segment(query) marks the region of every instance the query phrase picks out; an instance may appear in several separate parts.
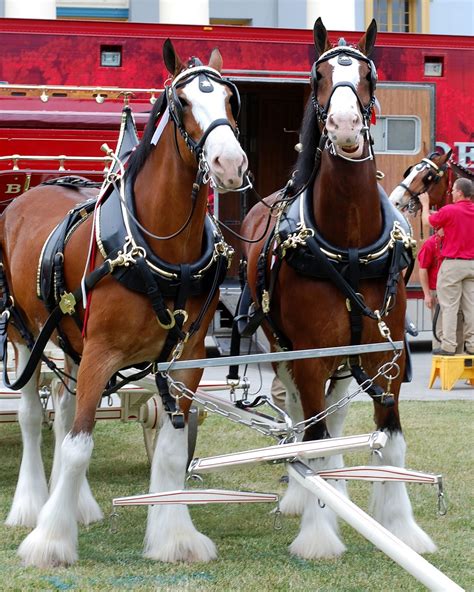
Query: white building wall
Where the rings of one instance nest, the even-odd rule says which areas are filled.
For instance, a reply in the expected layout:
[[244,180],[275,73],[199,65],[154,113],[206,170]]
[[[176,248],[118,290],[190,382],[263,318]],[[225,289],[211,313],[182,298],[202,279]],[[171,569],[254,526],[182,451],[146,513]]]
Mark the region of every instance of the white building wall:
[[307,0],[307,28],[313,28],[314,22],[320,16],[325,26],[328,30],[333,30],[352,31],[356,30],[356,10],[357,0]]
[[205,25],[209,24],[209,0],[159,0],[159,15],[161,23],[176,24],[188,24]]
[[56,0],[4,0],[4,16],[8,18],[52,19],[56,19]]
[[430,33],[434,34],[453,35],[474,35],[474,0],[432,0],[430,3]]

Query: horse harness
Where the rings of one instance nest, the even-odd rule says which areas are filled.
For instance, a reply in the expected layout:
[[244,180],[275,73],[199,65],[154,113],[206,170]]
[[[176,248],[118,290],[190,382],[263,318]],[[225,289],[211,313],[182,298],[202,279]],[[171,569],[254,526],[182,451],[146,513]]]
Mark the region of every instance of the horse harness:
[[410,195],[411,199],[406,207],[410,213],[416,213],[420,206],[418,196],[429,189],[431,185],[439,183],[442,177],[450,170],[448,163],[446,163],[440,167],[431,159],[435,156],[439,154],[435,152],[422,159],[417,165],[410,166],[405,172],[403,176],[405,180],[412,170],[414,166],[421,172],[425,167],[428,171],[423,180],[423,187],[421,191],[416,192],[412,191],[408,185],[402,181],[396,187],[401,187]]
[[[54,229],[46,241],[41,252],[37,276],[37,296],[45,302],[50,314],[38,338],[34,340],[10,294],[0,254],[0,288],[2,295],[0,303],[0,351],[3,362],[3,381],[12,390],[19,390],[28,382],[40,360],[45,361],[53,370],[56,366],[43,353],[51,334],[57,329],[61,348],[78,363],[80,358],[70,345],[59,324],[64,315],[72,315],[81,330],[82,325],[75,306],[83,299],[83,285],[72,292],[68,292],[64,280],[64,248],[74,231],[97,210],[95,239],[104,262],[85,277],[84,286],[88,292],[104,277],[111,275],[128,289],[148,295],[159,325],[168,333],[157,363],[166,361],[173,352],[173,360],[179,357],[186,342],[198,330],[231,262],[233,250],[225,241],[215,219],[209,213],[205,219],[202,255],[192,264],[172,265],[157,257],[148,246],[135,215],[132,184],[114,174],[103,188],[97,200],[89,200],[74,207]],[[234,117],[238,115],[240,100],[236,87],[211,68],[199,65],[178,75],[162,96],[162,107],[167,105],[175,126],[198,161],[198,169],[191,196],[192,207],[188,222],[192,215],[197,195],[209,171],[203,156],[204,143],[210,132],[220,125],[232,126],[227,119],[218,119],[212,122],[198,143],[187,134],[182,122],[182,108],[175,89],[199,75],[200,88],[213,89],[209,78],[228,85],[233,93],[231,104]],[[7,328],[10,319],[30,349],[30,357],[20,376],[11,385],[7,372]],[[177,408],[175,399],[169,392],[167,379],[155,372],[156,383],[164,405],[175,428],[184,428],[184,414]],[[202,294],[208,294],[196,319],[191,323],[188,332],[182,329],[189,316],[185,309],[188,298]],[[127,383],[149,374],[151,368],[148,363],[144,370],[118,383],[115,376],[104,394],[109,395]],[[84,185],[74,178],[56,180],[57,184],[77,189]],[[164,299],[174,299],[173,311],[167,308]]]
[[[271,314],[271,301],[278,276],[283,260],[298,273],[306,277],[332,281],[346,297],[346,307],[350,317],[351,345],[360,344],[362,333],[362,317],[366,316],[378,322],[381,333],[387,328],[382,319],[387,316],[395,304],[396,294],[401,271],[409,267],[409,274],[414,264],[416,244],[405,219],[390,203],[383,189],[379,187],[383,224],[383,230],[377,241],[368,247],[343,249],[330,244],[319,231],[312,215],[311,190],[307,189],[292,202],[285,204],[278,214],[277,221],[259,256],[257,270],[256,292],[257,296],[252,315],[245,317],[250,303],[250,294],[248,288],[244,289],[244,301],[239,308],[237,319],[240,323],[239,331],[245,335],[251,334],[265,320],[270,328],[278,346],[285,351],[294,348]],[[379,310],[373,311],[366,305],[363,296],[359,291],[359,280],[386,278],[385,292],[382,305]],[[380,386],[372,384],[366,392],[385,406],[393,405],[393,397],[388,397]],[[357,358],[350,360],[351,372],[359,384],[363,383],[368,377]],[[233,379],[236,368],[232,366],[229,377]],[[241,321],[248,318],[248,327]]]
[[[271,315],[271,300],[283,260],[298,273],[309,278],[330,280],[346,296],[346,306],[350,319],[351,345],[361,343],[363,315],[377,321],[382,336],[389,336],[389,331],[383,319],[394,306],[401,271],[409,266],[405,282],[414,265],[416,242],[412,238],[409,226],[405,218],[392,207],[383,189],[379,187],[383,226],[380,237],[369,247],[341,249],[329,243],[317,228],[312,209],[312,199],[311,182],[319,172],[322,151],[327,148],[333,155],[337,155],[325,132],[324,128],[328,115],[331,99],[337,87],[346,86],[354,93],[362,115],[369,148],[369,155],[353,162],[361,162],[374,159],[371,139],[368,131],[375,101],[374,93],[377,82],[377,73],[373,62],[357,49],[345,45],[344,40],[340,40],[339,45],[323,53],[313,65],[311,73],[312,103],[323,131],[315,155],[314,167],[309,180],[301,191],[290,200],[283,200],[274,229],[270,234],[259,256],[257,271],[257,300],[255,312],[251,321],[252,329],[265,319],[271,330],[278,345],[283,349],[292,349],[292,343],[283,333]],[[321,105],[317,99],[318,79],[317,67],[321,63],[336,56],[340,65],[350,65],[353,59],[366,62],[369,68],[370,99],[367,105],[362,104],[356,89],[350,81],[342,81],[335,84],[325,105]],[[367,306],[359,289],[359,282],[364,279],[386,278],[385,294],[380,309],[373,311]],[[375,383],[366,390],[370,396],[384,406],[392,406],[394,402],[393,396]],[[368,379],[358,356],[349,360],[352,375],[360,385]],[[271,257],[270,270],[268,263]]]

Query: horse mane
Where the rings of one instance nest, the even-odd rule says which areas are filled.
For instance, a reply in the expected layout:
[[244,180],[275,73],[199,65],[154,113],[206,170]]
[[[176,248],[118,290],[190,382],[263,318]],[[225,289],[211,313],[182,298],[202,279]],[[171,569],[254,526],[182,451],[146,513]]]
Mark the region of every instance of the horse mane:
[[472,180],[470,181],[474,181],[474,171],[472,171],[465,166],[455,162],[451,159],[450,158],[449,163],[449,164],[456,174],[460,177],[466,178]]
[[166,103],[166,94],[162,93],[153,106],[141,140],[130,157],[126,173],[126,177],[133,184],[137,176],[151,152],[155,147],[151,142],[156,128],[155,124]]
[[299,154],[293,171],[295,188],[298,190],[308,181],[313,171],[316,151],[320,141],[321,135],[317,118],[317,114],[312,101],[312,96],[310,96],[307,102],[301,126],[300,134],[300,138],[303,148]]

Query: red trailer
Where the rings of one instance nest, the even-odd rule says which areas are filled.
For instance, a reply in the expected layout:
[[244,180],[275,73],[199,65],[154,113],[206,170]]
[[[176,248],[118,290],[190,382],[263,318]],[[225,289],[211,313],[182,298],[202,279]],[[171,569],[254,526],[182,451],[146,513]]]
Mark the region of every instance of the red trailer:
[[[163,86],[168,74],[162,60],[162,42],[169,36],[184,59],[194,54],[205,60],[214,47],[218,46],[224,58],[224,73],[237,83],[242,97],[242,109],[239,122],[242,144],[248,155],[258,192],[267,195],[285,184],[296,157],[294,149],[305,103],[309,93],[308,75],[314,59],[312,31],[245,27],[171,25],[111,22],[0,19],[0,199],[6,202],[46,177],[70,171],[100,179],[105,162],[99,148],[105,140],[113,147],[117,137],[124,96],[130,98],[139,130],[143,128],[152,100]],[[379,79],[377,92],[380,108],[373,130],[378,166],[386,175],[382,183],[390,193],[408,166],[419,160],[437,145],[442,149],[453,148],[455,160],[474,168],[474,147],[472,97],[474,42],[473,37],[394,33],[379,33],[374,57]],[[246,195],[228,195],[216,200],[216,212],[223,222],[238,232],[241,220],[252,203]],[[334,43],[342,36],[351,44],[358,40],[360,33],[335,31],[329,35]],[[33,160],[27,156],[55,157],[44,160]],[[421,297],[415,285],[412,297]],[[237,247],[236,240],[229,235],[227,239]],[[229,275],[236,276],[235,263]]]

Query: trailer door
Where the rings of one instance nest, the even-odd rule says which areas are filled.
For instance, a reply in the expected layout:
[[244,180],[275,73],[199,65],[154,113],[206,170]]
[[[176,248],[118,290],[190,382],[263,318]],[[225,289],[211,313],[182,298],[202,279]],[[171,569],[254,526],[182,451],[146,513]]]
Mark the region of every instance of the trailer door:
[[385,176],[381,183],[389,195],[402,179],[404,171],[410,166],[418,162],[435,148],[435,89],[433,84],[389,83],[382,83],[377,86],[376,95],[381,109],[377,117],[376,125],[371,127],[371,132],[374,137],[377,169],[383,172]]

